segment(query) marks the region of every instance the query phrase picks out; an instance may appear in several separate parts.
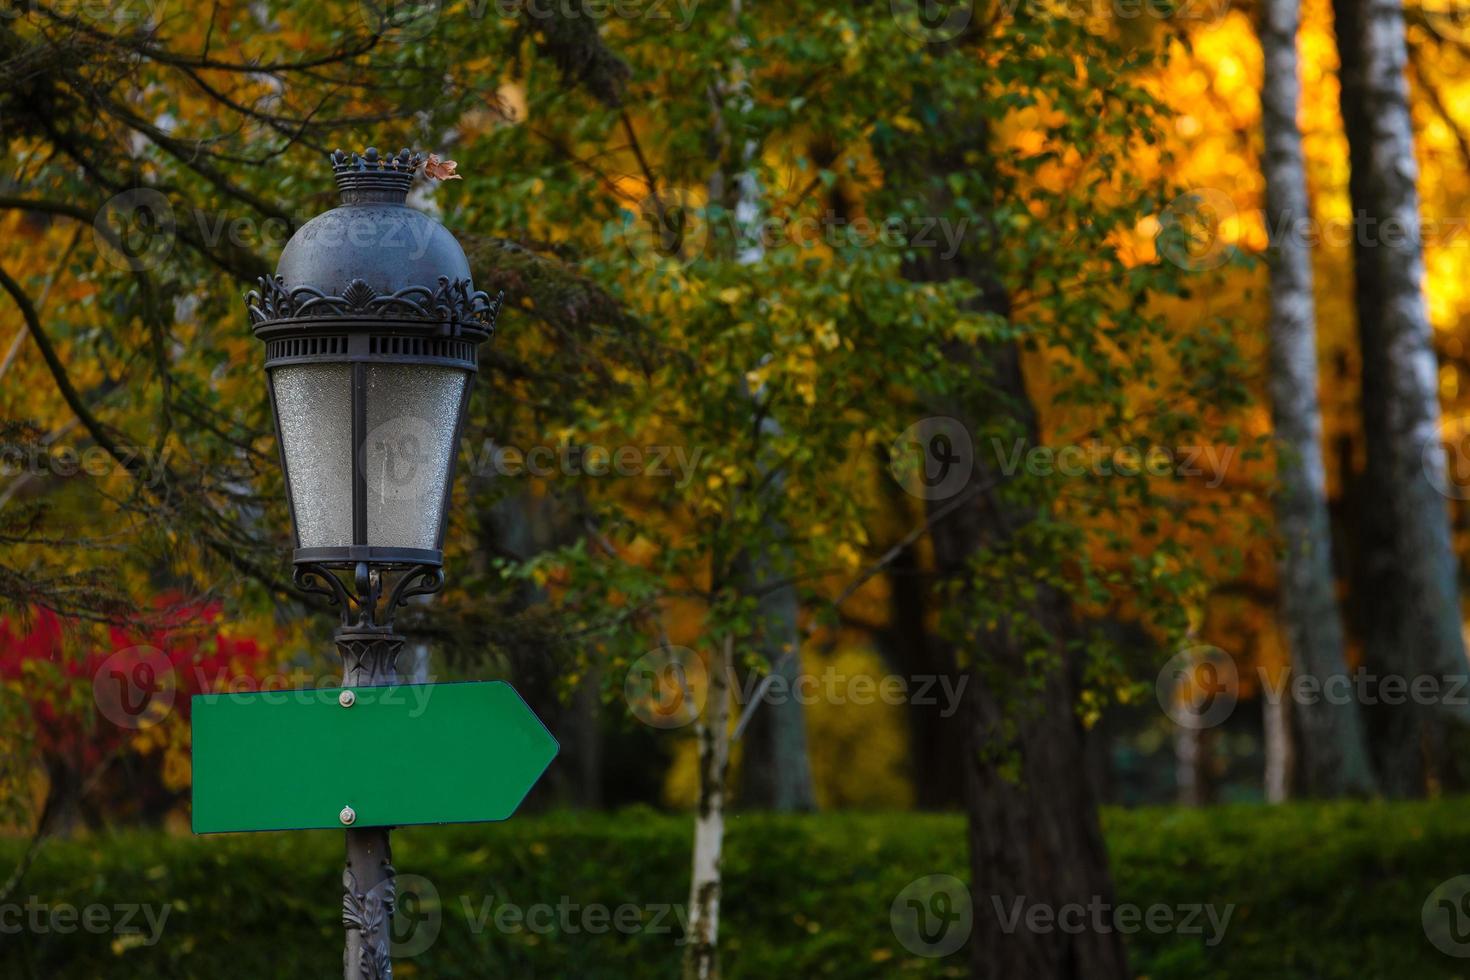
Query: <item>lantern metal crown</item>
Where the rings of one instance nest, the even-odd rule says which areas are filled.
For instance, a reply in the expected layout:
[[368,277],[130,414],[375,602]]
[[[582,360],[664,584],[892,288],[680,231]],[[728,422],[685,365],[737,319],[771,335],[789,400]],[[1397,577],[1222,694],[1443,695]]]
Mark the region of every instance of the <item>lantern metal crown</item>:
[[[330,596],[366,624],[374,621],[386,571],[402,572],[387,607],[388,615],[408,595],[434,591],[442,585],[443,539],[461,430],[478,364],[478,346],[491,337],[503,299],[475,289],[463,248],[439,222],[405,203],[412,180],[424,158],[406,149],[385,158],[372,146],[362,153],[335,152],[329,156],[342,204],[306,222],[286,244],[275,273],[245,297],[254,334],[266,345],[266,367],[294,529],[296,580],[304,590]],[[348,569],[355,592],[332,571]]]

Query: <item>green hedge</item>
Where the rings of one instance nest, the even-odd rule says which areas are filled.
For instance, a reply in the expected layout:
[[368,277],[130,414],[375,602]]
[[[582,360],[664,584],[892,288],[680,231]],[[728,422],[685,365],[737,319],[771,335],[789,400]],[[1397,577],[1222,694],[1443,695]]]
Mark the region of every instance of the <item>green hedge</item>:
[[[1421,908],[1436,884],[1470,870],[1470,800],[1432,803],[1236,806],[1197,811],[1151,809],[1106,814],[1120,903],[1236,905],[1222,943],[1209,949],[1200,935],[1138,933],[1129,940],[1136,973],[1156,980],[1240,977],[1427,978],[1465,976],[1470,961],[1453,959],[1432,947],[1421,926]],[[691,827],[689,819],[635,809],[615,814],[571,813],[519,818],[501,825],[405,830],[395,835],[397,869],[428,878],[438,893],[438,937],[425,951],[396,963],[399,978],[664,978],[677,976],[680,927],[670,913],[652,930],[657,907],[684,903]],[[323,978],[340,973],[340,833],[310,832],[197,839],[140,833],[49,843],[11,902],[108,906],[138,902],[169,910],[158,943],[107,932],[32,930],[0,935],[0,978]],[[964,823],[958,816],[841,814],[800,817],[736,815],[730,825],[722,937],[727,978],[964,976],[964,952],[940,961],[918,957],[899,944],[888,922],[893,898],[914,878],[945,871],[966,879]],[[533,931],[501,931],[492,920],[501,904],[550,907]],[[622,931],[584,917],[584,907],[601,904],[614,916],[621,905],[637,906],[643,929]],[[20,841],[0,841],[1,875],[20,853]],[[975,914],[995,914],[989,901],[977,895]],[[474,928],[488,901],[491,921]]]

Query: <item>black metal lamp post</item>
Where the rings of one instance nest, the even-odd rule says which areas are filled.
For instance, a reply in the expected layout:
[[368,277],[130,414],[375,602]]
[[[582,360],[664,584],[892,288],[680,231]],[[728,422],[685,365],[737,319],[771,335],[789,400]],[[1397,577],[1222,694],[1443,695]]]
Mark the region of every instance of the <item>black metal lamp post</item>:
[[[501,300],[475,290],[463,249],[442,224],[405,204],[407,192],[423,158],[406,150],[386,158],[370,147],[362,154],[337,151],[330,157],[343,204],[305,223],[285,246],[275,275],[246,297],[254,334],[266,344],[266,366],[295,534],[295,581],[304,591],[326,597],[341,608],[342,623],[334,638],[343,662],[343,688],[396,684],[396,660],[405,640],[394,631],[394,611],[410,597],[436,592],[443,586],[443,539],[461,428],[478,362],[478,346],[492,335]],[[348,829],[343,916],[347,934],[343,974],[352,980],[391,976],[390,929],[395,895],[388,827],[357,828],[350,805],[340,815]]]

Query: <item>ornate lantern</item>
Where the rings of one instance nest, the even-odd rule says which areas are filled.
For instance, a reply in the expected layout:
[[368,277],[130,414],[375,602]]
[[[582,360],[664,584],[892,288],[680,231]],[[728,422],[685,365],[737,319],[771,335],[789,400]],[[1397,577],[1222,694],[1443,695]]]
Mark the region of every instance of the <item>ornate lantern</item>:
[[[296,579],[307,590],[326,594],[361,613],[364,626],[372,621],[384,571],[403,571],[389,614],[406,592],[434,591],[442,582],[443,539],[462,424],[478,362],[478,346],[491,336],[502,299],[474,289],[464,251],[438,221],[406,204],[407,192],[423,157],[406,149],[386,158],[371,147],[361,154],[337,151],[330,157],[342,203],[303,225],[285,246],[275,274],[246,296],[253,332],[266,346],[266,366],[294,528]],[[357,595],[347,594],[333,569],[353,571]]]

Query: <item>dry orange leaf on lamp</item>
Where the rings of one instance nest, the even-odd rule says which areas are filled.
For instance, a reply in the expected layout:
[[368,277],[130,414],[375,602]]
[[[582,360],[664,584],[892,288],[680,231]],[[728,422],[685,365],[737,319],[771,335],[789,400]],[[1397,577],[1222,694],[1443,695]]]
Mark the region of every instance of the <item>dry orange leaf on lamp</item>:
[[437,154],[430,154],[424,165],[424,172],[427,177],[440,180],[463,179],[455,171],[457,167],[457,162],[452,160],[441,161]]

